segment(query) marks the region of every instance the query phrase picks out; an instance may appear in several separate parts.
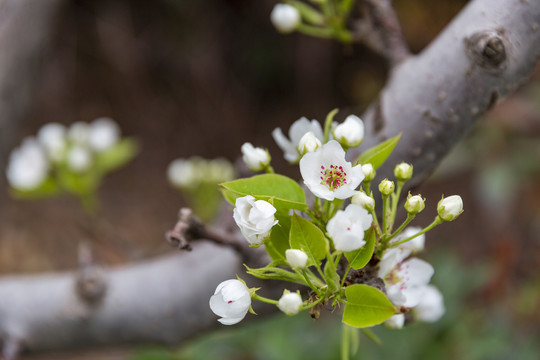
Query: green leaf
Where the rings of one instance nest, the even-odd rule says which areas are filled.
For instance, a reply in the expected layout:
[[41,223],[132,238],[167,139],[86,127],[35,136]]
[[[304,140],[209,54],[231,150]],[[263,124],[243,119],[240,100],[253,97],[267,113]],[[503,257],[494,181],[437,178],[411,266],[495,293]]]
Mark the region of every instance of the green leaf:
[[60,190],[57,184],[53,178],[47,178],[43,183],[36,188],[31,190],[21,190],[13,188],[11,189],[11,193],[15,198],[20,199],[30,200],[35,199],[41,199],[54,196],[60,192]]
[[364,284],[356,284],[347,287],[345,290],[347,301],[343,315],[343,322],[348,325],[361,328],[373,326],[381,323],[389,318],[396,313],[395,307],[382,292],[375,288]]
[[305,193],[297,182],[288,177],[276,174],[263,174],[244,179],[240,179],[220,184],[225,198],[229,202],[234,205],[236,198],[251,195],[260,200],[265,200],[273,204],[281,212],[289,210],[287,209],[307,210],[307,205],[305,202]]
[[79,195],[85,195],[96,191],[102,177],[93,169],[87,172],[78,174],[70,171],[67,167],[59,169],[57,177],[60,185],[68,192],[72,194]]
[[349,252],[345,252],[345,255],[350,264],[353,269],[357,270],[361,269],[367,265],[371,259],[374,252],[375,244],[375,232],[372,228],[366,232],[367,241],[365,245],[359,249],[354,251]]
[[122,167],[133,159],[137,153],[138,147],[136,140],[131,138],[125,138],[120,141],[110,148],[96,154],[95,159],[95,166],[101,173],[107,173]]
[[265,267],[256,269],[250,268],[246,265],[243,265],[247,268],[247,273],[253,276],[261,279],[270,280],[280,280],[292,282],[300,284],[305,285],[305,280],[299,275],[293,272],[280,268],[274,267],[270,265]]
[[362,164],[371,163],[374,168],[375,169],[379,168],[386,160],[392,152],[395,147],[400,139],[402,133],[377,145],[369,149],[364,152],[357,158],[356,163]]
[[289,240],[291,249],[298,249],[304,251],[308,257],[308,265],[318,265],[320,261],[325,257],[329,247],[328,241],[320,229],[310,221],[302,218],[295,213],[292,218]]
[[277,261],[279,260],[286,261],[285,251],[290,248],[289,243],[289,236],[291,224],[291,216],[283,216],[277,215],[278,224],[273,227],[270,236],[269,240],[265,244],[266,250],[272,259]]

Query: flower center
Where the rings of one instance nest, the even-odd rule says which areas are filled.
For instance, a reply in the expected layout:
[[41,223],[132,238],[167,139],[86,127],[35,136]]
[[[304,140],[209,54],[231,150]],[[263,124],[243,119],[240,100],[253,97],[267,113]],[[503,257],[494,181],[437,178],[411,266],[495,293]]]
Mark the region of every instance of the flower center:
[[342,166],[330,165],[330,168],[326,168],[321,165],[321,169],[320,174],[321,184],[325,185],[331,190],[336,190],[345,184],[347,184],[347,175]]

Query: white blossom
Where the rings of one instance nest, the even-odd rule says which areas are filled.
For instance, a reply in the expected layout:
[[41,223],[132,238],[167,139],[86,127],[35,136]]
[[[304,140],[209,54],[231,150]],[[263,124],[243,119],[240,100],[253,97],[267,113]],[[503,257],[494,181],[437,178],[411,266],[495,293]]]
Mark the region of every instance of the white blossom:
[[[425,244],[425,234],[422,234],[402,244],[398,245],[399,248],[409,250],[412,252],[419,252],[424,250]],[[400,241],[410,237],[416,234],[423,229],[419,227],[408,227],[403,230],[404,231],[391,241],[392,243]]]
[[65,126],[61,124],[57,123],[48,123],[43,126],[39,130],[36,137],[39,142],[44,148],[48,156],[51,160],[55,162],[59,162],[63,157],[66,146],[66,134],[67,130]]
[[275,26],[277,30],[283,33],[288,33],[293,32],[297,28],[300,23],[301,18],[299,13],[297,9],[293,6],[288,4],[276,4],[273,9],[270,16],[271,22]]
[[66,158],[66,164],[72,171],[77,172],[85,172],[91,167],[92,163],[92,155],[88,148],[83,146],[75,145],[69,149]]
[[395,329],[399,329],[403,328],[405,321],[405,315],[403,314],[397,314],[392,316],[384,322],[385,325],[390,328]]
[[87,122],[78,122],[72,123],[67,132],[67,137],[70,142],[81,145],[87,145],[90,135],[90,126]]
[[347,251],[351,251],[359,249],[366,243],[364,240],[364,232],[371,227],[373,219],[371,215],[362,207],[354,204],[349,204],[345,210],[339,210],[328,223],[326,229],[333,241],[336,250]]
[[351,201],[353,204],[361,206],[367,210],[370,211],[374,210],[375,204],[373,197],[369,196],[365,193],[363,191],[359,191],[352,197]]
[[342,124],[337,125],[334,130],[334,137],[338,142],[344,146],[349,147],[354,147],[359,145],[362,141],[364,137],[364,125],[362,120],[358,117],[354,115],[349,115]]
[[167,172],[167,176],[170,183],[181,188],[191,187],[197,181],[196,178],[197,177],[196,170],[194,167],[193,162],[183,159],[175,159],[169,166]]
[[256,200],[253,196],[249,195],[244,197],[240,197],[236,199],[233,217],[247,241],[253,246],[259,246],[267,239],[273,226],[277,224],[274,215],[277,210],[273,205],[263,200]]
[[414,318],[420,321],[427,322],[434,322],[440,319],[445,313],[445,309],[442,295],[438,289],[434,286],[428,284],[420,301],[417,305],[412,311]]
[[266,168],[270,163],[271,159],[268,151],[264,149],[259,147],[254,147],[251,143],[247,142],[241,146],[241,151],[243,155],[243,160],[247,166],[250,170],[255,172],[260,171]]
[[463,203],[462,198],[458,195],[454,195],[441,199],[438,204],[437,209],[440,218],[446,221],[451,221],[457,218],[463,211]]
[[300,170],[304,183],[314,195],[320,198],[331,201],[336,198],[341,199],[346,199],[356,194],[356,189],[362,181],[364,177],[361,166],[359,165],[353,167],[350,162],[345,160],[345,152],[339,143],[335,140],[331,140],[315,151],[305,154],[300,161]]
[[286,260],[292,268],[296,268],[301,269],[305,268],[307,264],[308,258],[307,254],[301,250],[295,249],[289,249],[285,251]]
[[88,143],[91,148],[96,151],[99,152],[103,151],[115,145],[118,141],[120,137],[120,129],[116,122],[110,118],[106,117],[102,117],[94,120],[90,125],[88,137]]
[[383,256],[379,264],[378,276],[384,280],[386,287],[387,296],[396,306],[415,307],[419,303],[424,295],[428,284],[434,272],[433,267],[428,263],[417,258],[413,258],[403,261],[411,252],[410,250],[397,247],[386,251]]
[[292,163],[298,161],[301,156],[298,150],[298,146],[300,141],[305,134],[311,131],[318,140],[322,142],[323,140],[323,131],[320,123],[316,120],[309,120],[303,116],[292,124],[289,130],[289,139],[285,136],[280,128],[276,128],[272,131],[272,135],[277,144],[284,152],[284,156],[286,160]]
[[370,181],[374,179],[376,175],[376,172],[372,164],[371,163],[367,163],[362,165],[362,170],[365,176],[364,181]]
[[298,150],[301,155],[303,155],[309,152],[312,152],[317,150],[322,144],[320,140],[316,137],[312,131],[310,131],[305,134],[302,137],[299,142],[298,146]]
[[301,296],[297,293],[288,292],[287,289],[279,300],[277,307],[283,312],[288,315],[294,315],[299,312],[303,302]]
[[251,305],[251,296],[248,288],[242,281],[234,279],[223,281],[218,285],[213,296],[210,299],[209,304],[212,311],[221,318],[217,320],[224,325],[233,325],[241,321],[247,313]]
[[49,169],[49,163],[44,150],[32,136],[23,140],[21,146],[13,150],[9,157],[9,162],[6,171],[7,180],[13,188],[20,190],[26,191],[35,189],[45,181],[47,177]]

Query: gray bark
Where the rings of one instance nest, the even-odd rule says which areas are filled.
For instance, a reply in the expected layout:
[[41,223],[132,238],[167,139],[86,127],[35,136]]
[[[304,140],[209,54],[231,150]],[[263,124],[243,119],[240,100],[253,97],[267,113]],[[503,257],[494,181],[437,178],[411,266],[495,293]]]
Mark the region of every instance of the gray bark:
[[[517,87],[534,67],[540,55],[540,2],[512,0],[476,0],[471,2],[428,48],[418,55],[407,58],[394,68],[388,83],[377,101],[365,115],[367,134],[363,149],[401,132],[402,139],[388,163],[407,161],[415,165],[415,182],[419,181],[432,171],[442,158],[480,116],[500,98]],[[243,272],[240,258],[231,251],[215,245],[205,243],[194,247],[192,252],[157,259],[107,271],[104,278],[96,277],[93,282],[105,280],[105,291],[102,298],[83,297],[76,284],[77,273],[3,277],[0,281],[0,333],[6,344],[5,351],[13,352],[19,345],[30,351],[38,351],[135,342],[177,342],[218,324],[215,316],[208,310],[208,299],[219,282]],[[381,169],[380,173],[390,177],[391,167]]]

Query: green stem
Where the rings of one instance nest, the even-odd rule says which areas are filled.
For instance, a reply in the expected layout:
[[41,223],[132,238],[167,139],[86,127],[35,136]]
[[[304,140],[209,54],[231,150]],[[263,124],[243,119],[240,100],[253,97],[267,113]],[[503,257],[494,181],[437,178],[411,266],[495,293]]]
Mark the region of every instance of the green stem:
[[270,304],[277,305],[278,303],[278,301],[263,297],[256,294],[253,294],[251,297],[252,300],[255,300]]
[[384,239],[385,241],[385,243],[387,243],[399,234],[415,217],[417,215],[408,214],[407,218],[400,226],[397,230],[388,237]]
[[317,301],[313,302],[308,305],[303,305],[301,310],[307,310],[315,306],[320,303],[325,299],[323,298],[319,298]]
[[309,278],[309,277],[306,271],[303,269],[300,271],[296,269],[292,269],[300,275],[302,275],[306,281],[307,285],[320,297],[318,298],[324,297],[321,295],[323,295],[319,288],[314,285]]
[[389,208],[390,206],[389,202],[390,200],[388,195],[382,195],[383,202],[382,219],[383,223],[382,226],[382,230],[384,234],[388,234],[388,230],[390,210]]
[[342,326],[342,332],[341,353],[341,360],[349,360],[350,346],[350,330],[351,330],[348,325],[344,324]]
[[327,39],[333,38],[334,34],[334,33],[333,29],[327,28],[317,27],[304,24],[299,24],[297,28],[297,31],[306,35]]
[[436,226],[442,223],[443,221],[438,215],[433,222],[425,228],[419,232],[407,238],[394,243],[390,244],[389,248],[392,248],[407,242],[417,237],[418,236],[423,234],[430,230]]
[[264,170],[265,172],[270,174],[274,174],[275,172],[272,166],[270,165],[269,165],[265,167]]
[[388,231],[391,232],[394,224],[397,208],[401,192],[403,187],[403,183],[402,181],[398,181],[397,183],[397,187],[395,193],[392,194],[392,207],[391,211],[389,229]]
[[381,227],[380,227],[377,216],[374,210],[371,210],[370,213],[372,216],[373,220],[375,224],[375,230],[377,235],[380,236],[382,235]]
[[349,263],[343,275],[343,276],[342,280],[340,284],[340,288],[343,288],[344,286],[345,281],[349,272],[351,268],[351,267],[350,263]]
[[336,108],[329,112],[327,116],[325,121],[324,128],[323,143],[327,143],[329,140],[330,133],[333,120],[334,116],[336,115],[339,110]]

